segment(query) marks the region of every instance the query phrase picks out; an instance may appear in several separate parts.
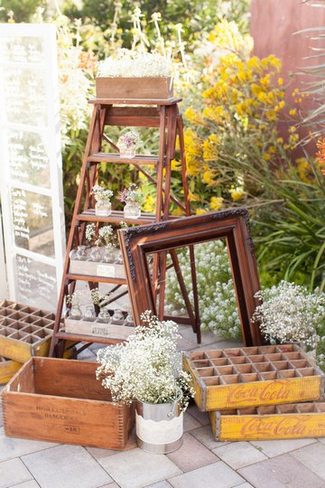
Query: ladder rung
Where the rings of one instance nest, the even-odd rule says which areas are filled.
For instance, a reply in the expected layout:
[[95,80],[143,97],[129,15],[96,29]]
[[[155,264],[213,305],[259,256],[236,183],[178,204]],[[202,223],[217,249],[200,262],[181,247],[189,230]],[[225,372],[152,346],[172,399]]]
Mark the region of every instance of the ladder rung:
[[88,101],[89,103],[97,105],[115,105],[113,104],[120,105],[157,105],[166,106],[173,105],[181,101],[181,98],[172,97],[167,99],[134,99],[128,98],[130,99],[123,98],[119,99],[113,98],[96,98]]
[[156,156],[137,155],[133,158],[120,158],[119,154],[99,152],[90,155],[87,159],[88,162],[99,163],[104,162],[122,164],[127,164],[156,165],[160,159]]
[[156,217],[152,214],[142,214],[139,218],[135,219],[125,218],[123,212],[124,211],[112,211],[111,215],[107,217],[101,217],[95,215],[95,209],[89,209],[77,215],[77,221],[94,222],[115,223],[119,224],[122,221],[126,222],[130,224],[136,224],[141,225],[156,222]]
[[122,284],[127,284],[127,279],[125,278],[106,277],[102,276],[94,275],[86,275],[82,274],[68,273],[65,278],[71,281],[84,281],[97,283],[101,282],[106,283],[119,284],[124,285]]
[[123,339],[115,339],[107,337],[95,336],[85,335],[73,333],[68,333],[60,331],[55,334],[55,337],[59,339],[68,340],[76,342],[97,343],[110,344],[114,344],[123,342]]

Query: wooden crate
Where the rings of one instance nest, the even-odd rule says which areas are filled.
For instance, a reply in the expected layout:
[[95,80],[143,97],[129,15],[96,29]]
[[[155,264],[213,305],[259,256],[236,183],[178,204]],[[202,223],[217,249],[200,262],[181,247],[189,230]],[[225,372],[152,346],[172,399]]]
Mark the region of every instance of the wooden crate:
[[48,355],[55,317],[56,316],[52,313],[5,300],[0,303],[0,355],[18,362],[23,363],[27,361],[33,356],[44,356]]
[[96,363],[81,361],[52,358],[34,358],[28,361],[2,391],[4,422],[4,428],[7,436],[31,439],[35,439],[113,449],[124,449],[134,421],[133,408],[128,406],[116,404],[110,401],[109,391],[104,389],[96,378],[95,372],[97,367]]
[[313,402],[311,403],[286,404],[275,406],[251,407],[229,411],[219,412],[213,411],[209,413],[212,430],[214,436],[217,441],[265,440],[305,438],[314,437],[325,437],[325,402]]
[[0,384],[4,384],[8,382],[20,368],[21,368],[22,364],[16,361],[11,360],[3,357],[0,357]]
[[71,259],[70,262],[70,273],[75,274],[80,274],[85,275],[105,277],[120,278],[126,278],[125,269],[124,264],[109,263],[99,262],[83,261]]
[[119,99],[152,99],[167,100],[173,96],[173,87],[172,78],[168,77],[146,77],[142,78],[102,77],[98,77],[96,80],[96,97],[100,98]]
[[134,331],[134,326],[127,326],[120,324],[109,323],[109,324],[98,322],[97,320],[93,322],[89,321],[65,318],[64,323],[64,332],[72,334],[79,334],[93,336],[104,337],[108,337],[114,339],[119,339],[124,340],[128,338]]
[[324,375],[296,345],[291,344],[287,345],[234,348],[221,350],[194,351],[184,355],[184,368],[191,373],[195,390],[195,401],[200,410],[205,411],[230,409],[251,406],[257,406],[316,400],[321,399],[324,389]]

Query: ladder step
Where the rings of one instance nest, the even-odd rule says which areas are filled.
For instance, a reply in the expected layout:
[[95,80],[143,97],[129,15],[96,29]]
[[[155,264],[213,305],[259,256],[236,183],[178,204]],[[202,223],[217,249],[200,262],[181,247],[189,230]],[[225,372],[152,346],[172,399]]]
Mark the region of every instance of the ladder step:
[[130,218],[125,218],[123,212],[124,211],[118,211],[114,210],[108,217],[95,216],[95,209],[89,209],[77,215],[77,220],[87,222],[95,222],[114,223],[118,224],[123,221],[129,224],[136,224],[141,225],[156,222],[156,217],[152,214],[142,214],[138,219]]
[[55,335],[58,339],[69,340],[75,342],[97,343],[108,344],[115,344],[123,342],[123,339],[115,339],[106,337],[77,334],[73,333],[74,334],[63,332],[64,331],[60,331],[55,334]]
[[158,156],[137,155],[133,158],[121,158],[119,154],[99,152],[90,155],[87,159],[88,162],[95,163],[99,163],[104,162],[122,164],[127,164],[156,165],[159,160]]
[[103,277],[104,276],[91,275],[75,274],[70,273],[66,274],[66,279],[72,281],[83,281],[97,283],[109,283],[123,285],[123,284],[127,285],[127,279],[125,278]]

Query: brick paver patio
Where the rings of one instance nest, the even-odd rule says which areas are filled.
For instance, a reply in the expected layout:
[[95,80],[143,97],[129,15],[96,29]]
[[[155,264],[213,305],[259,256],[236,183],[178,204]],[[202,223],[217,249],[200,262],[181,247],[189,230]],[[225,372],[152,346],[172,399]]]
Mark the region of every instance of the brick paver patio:
[[[179,450],[166,456],[150,454],[136,448],[134,434],[130,439],[127,450],[123,452],[9,438],[5,437],[0,417],[0,488],[140,488],[144,487],[159,488],[297,488],[325,488],[325,439],[310,439],[278,441],[222,443],[213,441],[207,415],[198,411],[193,404],[185,414],[185,431],[183,445]],[[190,328],[181,327],[181,349],[186,350],[197,348],[194,336]],[[216,341],[215,335],[204,333],[202,348],[213,345],[217,347],[229,346],[230,342]],[[84,359],[95,359],[95,348],[82,353]]]

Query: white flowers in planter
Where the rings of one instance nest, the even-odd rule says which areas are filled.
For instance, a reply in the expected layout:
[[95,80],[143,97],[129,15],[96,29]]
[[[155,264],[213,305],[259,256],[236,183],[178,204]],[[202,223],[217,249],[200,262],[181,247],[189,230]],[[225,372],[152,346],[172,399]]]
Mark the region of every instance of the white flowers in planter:
[[100,364],[97,370],[97,378],[102,380],[103,386],[111,391],[113,401],[125,403],[130,403],[134,400],[150,403],[166,403],[173,402],[180,396],[181,407],[185,411],[189,401],[194,393],[191,387],[190,376],[182,370],[180,353],[177,352],[177,341],[179,337],[177,324],[171,321],[161,322],[148,311],[142,317],[143,322],[149,325],[135,328],[135,333],[128,338],[127,342],[102,349],[98,351],[97,359]]
[[130,78],[135,77],[167,77],[171,76],[171,62],[165,57],[157,53],[152,53],[125,49],[123,48],[118,50],[111,56],[99,63],[97,77],[126,77]]
[[267,339],[279,341],[280,343],[289,342],[297,342],[302,343],[311,349],[315,348],[319,339],[318,331],[324,323],[325,319],[325,297],[324,293],[309,293],[304,287],[290,283],[282,280],[279,285],[258,292],[255,296],[263,301],[256,309],[252,319],[260,324],[261,331]]

